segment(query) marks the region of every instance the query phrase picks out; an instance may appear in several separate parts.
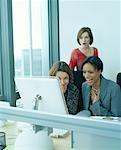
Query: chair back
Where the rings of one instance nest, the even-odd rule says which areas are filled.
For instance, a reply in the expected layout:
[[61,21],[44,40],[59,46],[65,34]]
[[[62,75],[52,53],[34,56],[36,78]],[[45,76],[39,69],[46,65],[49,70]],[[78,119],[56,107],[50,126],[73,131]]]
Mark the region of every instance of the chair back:
[[80,98],[79,102],[78,107],[78,111],[79,113],[82,109],[83,111],[83,106],[82,93],[82,84],[85,80],[83,76],[83,72],[78,70],[79,71],[73,71],[73,80],[75,85],[76,85],[80,92],[79,93],[79,100]]
[[121,72],[117,74],[117,76],[116,83],[119,84],[120,88],[121,86]]
[[82,85],[82,84],[85,80],[83,76],[83,72],[81,71],[73,71],[73,76],[74,84],[80,89]]

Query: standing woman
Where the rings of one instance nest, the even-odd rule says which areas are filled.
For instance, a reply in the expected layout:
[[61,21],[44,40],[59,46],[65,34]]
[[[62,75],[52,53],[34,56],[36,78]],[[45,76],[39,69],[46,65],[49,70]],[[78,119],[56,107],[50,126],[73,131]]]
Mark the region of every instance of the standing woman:
[[121,90],[119,85],[111,80],[107,79],[102,75],[103,67],[103,63],[100,58],[95,56],[90,56],[92,57],[88,57],[83,63],[82,66],[83,76],[85,77],[86,83],[85,81],[82,85],[82,89],[83,103],[84,110],[89,110],[91,113],[91,115],[102,116],[112,116],[121,117]]
[[71,54],[71,57],[69,62],[69,66],[71,70],[74,70],[76,67],[76,70],[81,70],[81,67],[83,62],[87,57],[92,56],[98,56],[98,49],[94,47],[91,47],[91,45],[93,42],[93,35],[91,29],[88,27],[82,27],[79,31],[77,35],[77,41],[80,46],[80,47],[73,50]]
[[49,73],[50,76],[55,76],[59,78],[60,80],[60,84],[65,97],[66,102],[69,114],[73,114],[74,115],[78,113],[79,96],[79,91],[77,87],[73,84],[72,79],[72,73],[67,63],[62,61],[58,61],[60,62],[55,63],[50,70]]

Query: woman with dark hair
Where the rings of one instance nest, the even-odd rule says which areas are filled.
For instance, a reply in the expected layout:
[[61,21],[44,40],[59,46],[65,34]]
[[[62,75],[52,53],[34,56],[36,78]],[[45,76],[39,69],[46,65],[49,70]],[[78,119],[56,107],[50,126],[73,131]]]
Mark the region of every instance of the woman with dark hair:
[[55,63],[50,70],[49,73],[50,76],[55,76],[59,78],[60,80],[60,84],[65,97],[66,102],[69,114],[73,114],[73,115],[77,114],[79,110],[78,111],[79,99],[79,91],[77,87],[73,84],[72,79],[72,73],[67,63],[63,61],[58,61],[60,62]]
[[82,85],[82,90],[83,104],[84,110],[89,110],[91,113],[91,115],[104,116],[117,116],[117,117],[121,116],[121,90],[118,84],[117,84],[111,80],[104,78],[102,74],[103,68],[103,63],[100,58],[95,56],[90,56],[92,57],[88,57],[83,63],[82,66],[83,76],[85,77],[86,83],[85,81]]
[[70,69],[73,70],[76,68],[77,70],[81,70],[81,66],[83,62],[87,57],[92,56],[98,56],[98,49],[94,47],[91,47],[91,46],[93,42],[93,35],[91,29],[88,27],[82,27],[79,31],[77,35],[77,41],[80,46],[80,47],[75,49],[72,51],[70,60],[69,65]]

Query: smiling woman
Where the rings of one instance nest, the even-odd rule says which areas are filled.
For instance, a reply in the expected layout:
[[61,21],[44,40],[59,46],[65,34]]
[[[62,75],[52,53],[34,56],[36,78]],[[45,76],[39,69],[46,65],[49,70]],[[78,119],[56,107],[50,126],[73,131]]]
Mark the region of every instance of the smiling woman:
[[102,60],[98,57],[94,56],[90,56],[92,57],[88,57],[83,63],[82,66],[83,76],[85,77],[86,81],[86,82],[82,84],[82,88],[83,104],[85,110],[89,110],[93,116],[110,116],[121,117],[121,90],[119,86],[119,85],[114,82],[103,77],[102,73],[103,69],[103,64]]

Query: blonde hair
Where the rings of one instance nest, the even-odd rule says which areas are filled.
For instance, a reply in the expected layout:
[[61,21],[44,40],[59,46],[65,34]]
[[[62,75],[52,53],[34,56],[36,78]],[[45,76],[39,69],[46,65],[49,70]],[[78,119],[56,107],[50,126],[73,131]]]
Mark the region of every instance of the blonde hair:
[[55,63],[51,68],[49,72],[49,75],[52,76],[56,76],[56,73],[59,71],[66,72],[69,76],[69,80],[72,80],[72,72],[67,63],[63,61],[58,61],[60,62]]

